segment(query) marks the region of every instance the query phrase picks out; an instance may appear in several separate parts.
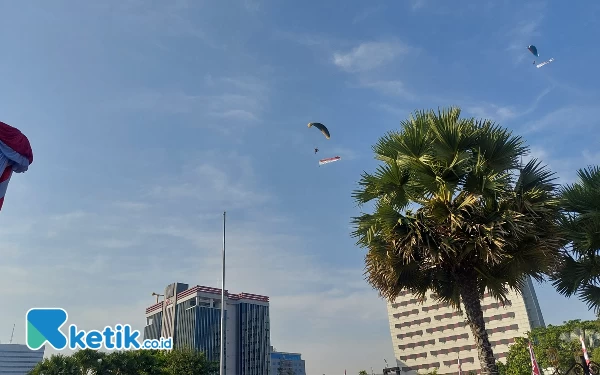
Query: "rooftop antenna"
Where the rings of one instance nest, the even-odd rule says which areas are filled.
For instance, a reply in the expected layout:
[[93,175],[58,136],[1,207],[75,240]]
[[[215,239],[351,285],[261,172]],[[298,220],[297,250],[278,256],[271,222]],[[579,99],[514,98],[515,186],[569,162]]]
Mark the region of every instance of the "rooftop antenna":
[[159,300],[159,296],[163,296],[164,298],[164,295],[153,292],[152,295],[152,296],[156,296],[156,302],[158,305]]
[[13,339],[14,335],[14,333],[15,325],[17,324],[13,324],[12,332],[11,334],[11,338],[9,344],[12,344]]

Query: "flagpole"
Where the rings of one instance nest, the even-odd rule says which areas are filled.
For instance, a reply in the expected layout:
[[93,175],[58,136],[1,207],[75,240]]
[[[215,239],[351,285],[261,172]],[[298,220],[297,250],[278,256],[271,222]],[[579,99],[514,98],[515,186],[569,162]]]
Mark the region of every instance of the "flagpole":
[[221,313],[220,336],[220,375],[225,375],[224,369],[225,361],[224,355],[225,353],[225,288],[225,252],[226,246],[225,248],[226,240],[225,242],[226,218],[226,212],[223,212],[223,236],[222,259],[222,274],[221,297]]

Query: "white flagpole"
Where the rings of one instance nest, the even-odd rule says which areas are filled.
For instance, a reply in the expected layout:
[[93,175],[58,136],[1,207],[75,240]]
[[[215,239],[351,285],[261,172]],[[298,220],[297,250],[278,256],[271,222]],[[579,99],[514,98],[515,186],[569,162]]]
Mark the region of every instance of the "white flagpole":
[[224,369],[225,361],[224,355],[225,353],[225,289],[225,240],[225,236],[226,212],[223,212],[223,236],[222,259],[222,268],[221,303],[221,314],[220,337],[220,375],[225,375]]

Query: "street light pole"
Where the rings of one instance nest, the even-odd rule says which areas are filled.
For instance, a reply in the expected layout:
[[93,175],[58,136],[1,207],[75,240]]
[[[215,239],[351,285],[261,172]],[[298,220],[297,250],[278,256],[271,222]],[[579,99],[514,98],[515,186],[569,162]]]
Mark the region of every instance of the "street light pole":
[[223,212],[223,236],[222,259],[222,272],[221,305],[221,314],[220,337],[220,375],[225,375],[224,369],[225,361],[224,355],[225,353],[225,288],[225,249],[226,249],[225,245],[226,243],[225,238],[226,212]]

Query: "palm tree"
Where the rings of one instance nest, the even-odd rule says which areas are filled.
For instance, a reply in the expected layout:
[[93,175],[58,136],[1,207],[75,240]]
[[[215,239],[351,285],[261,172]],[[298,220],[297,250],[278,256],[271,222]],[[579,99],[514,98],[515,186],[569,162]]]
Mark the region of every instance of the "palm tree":
[[353,197],[360,206],[375,200],[374,213],[353,218],[354,233],[358,245],[368,249],[365,259],[367,280],[385,299],[394,300],[405,289],[423,300],[428,291],[433,291],[440,302],[446,302],[461,312],[462,304],[477,347],[482,374],[499,374],[486,330],[481,304],[485,289],[500,302],[506,302],[509,289],[522,291],[528,276],[541,280],[556,262],[560,245],[556,223],[560,214],[553,175],[535,159],[522,166],[519,160],[529,152],[523,140],[488,120],[461,119],[459,107],[440,111],[420,111],[401,123],[401,131],[387,133],[373,148],[376,159],[383,162],[373,174],[363,173]]
[[596,314],[600,313],[600,289],[598,285],[600,278],[600,259],[598,255],[600,248],[600,168],[596,166],[578,170],[579,181],[574,184],[564,186],[561,190],[561,195],[563,206],[566,211],[561,224],[564,232],[564,236],[568,242],[563,252],[562,267],[552,276],[553,284],[558,292],[568,297],[577,294],[579,298],[587,304],[589,308],[595,310]]

